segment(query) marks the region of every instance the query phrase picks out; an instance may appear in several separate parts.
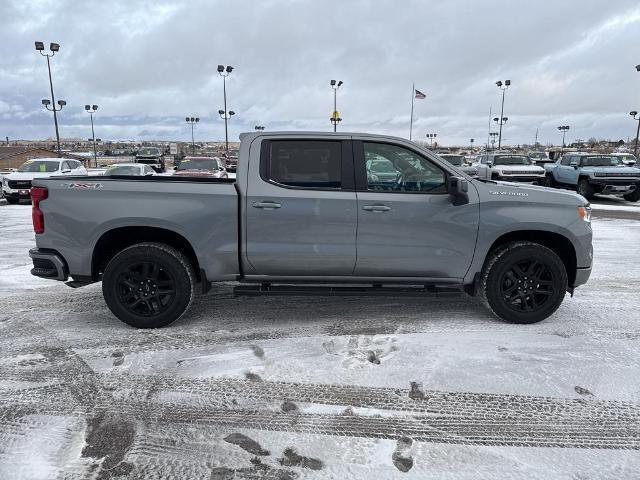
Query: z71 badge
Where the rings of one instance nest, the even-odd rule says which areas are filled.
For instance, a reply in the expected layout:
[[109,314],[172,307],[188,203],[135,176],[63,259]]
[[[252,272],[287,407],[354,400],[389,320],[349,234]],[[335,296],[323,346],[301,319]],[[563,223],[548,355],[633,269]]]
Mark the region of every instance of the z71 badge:
[[99,183],[64,183],[60,185],[69,189],[99,189],[103,188],[103,185]]

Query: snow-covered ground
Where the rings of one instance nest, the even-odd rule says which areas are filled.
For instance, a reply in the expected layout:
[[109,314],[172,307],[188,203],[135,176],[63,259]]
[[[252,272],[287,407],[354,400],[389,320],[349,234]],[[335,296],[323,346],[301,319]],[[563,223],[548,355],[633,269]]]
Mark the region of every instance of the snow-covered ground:
[[[33,244],[29,206],[0,206],[0,478],[157,478],[218,479],[245,478],[392,479],[396,478],[459,479],[495,478],[554,479],[637,478],[640,467],[640,295],[640,211],[632,204],[602,199],[603,208],[593,222],[595,258],[593,277],[548,320],[531,326],[509,325],[493,318],[476,302],[463,296],[447,299],[411,298],[233,297],[230,285],[220,285],[197,300],[189,314],[170,327],[155,331],[137,331],[119,322],[106,310],[98,284],[76,290],[29,276],[28,250]],[[615,218],[615,207],[631,208],[624,218]]]

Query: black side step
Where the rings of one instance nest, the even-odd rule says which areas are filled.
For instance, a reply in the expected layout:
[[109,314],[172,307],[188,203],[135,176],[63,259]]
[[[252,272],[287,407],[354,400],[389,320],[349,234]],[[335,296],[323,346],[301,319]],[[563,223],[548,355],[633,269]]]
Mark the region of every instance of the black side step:
[[264,295],[281,296],[397,296],[420,297],[456,297],[462,294],[461,288],[451,287],[419,286],[412,287],[358,286],[324,286],[302,285],[280,285],[263,284],[259,285],[239,285],[234,288],[234,296],[260,296]]

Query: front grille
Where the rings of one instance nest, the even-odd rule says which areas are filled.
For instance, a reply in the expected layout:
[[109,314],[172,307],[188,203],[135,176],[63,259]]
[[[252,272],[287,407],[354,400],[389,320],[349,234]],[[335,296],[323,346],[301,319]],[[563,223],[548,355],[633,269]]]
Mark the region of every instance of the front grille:
[[502,175],[506,176],[509,175],[529,175],[533,176],[544,175],[544,173],[542,172],[535,172],[523,170],[524,171],[516,170],[511,170],[509,171],[504,171],[503,170]]
[[631,172],[618,173],[600,172],[594,172],[594,177],[618,178],[625,177],[623,178],[636,177],[640,177],[637,173]]
[[14,189],[30,189],[31,187],[31,183],[33,183],[29,180],[9,180],[8,183],[9,188]]

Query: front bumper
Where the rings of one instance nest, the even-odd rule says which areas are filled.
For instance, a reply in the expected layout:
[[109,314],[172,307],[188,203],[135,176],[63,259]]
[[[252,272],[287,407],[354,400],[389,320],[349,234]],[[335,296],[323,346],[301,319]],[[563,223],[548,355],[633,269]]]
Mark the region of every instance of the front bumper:
[[34,266],[30,273],[35,276],[50,279],[62,281],[66,281],[69,276],[68,268],[64,259],[59,253],[54,250],[48,250],[35,248],[29,250],[29,255],[32,259]]
[[622,194],[629,193],[639,188],[638,183],[623,179],[614,179],[591,177],[588,182],[596,188],[597,193],[610,194]]
[[515,182],[524,182],[533,183],[545,180],[545,175],[530,175],[532,176],[526,175],[494,175],[492,179],[500,181]]
[[19,200],[25,200],[30,199],[30,189],[14,189],[3,187],[2,189],[2,193],[5,198],[9,198]]
[[576,287],[582,285],[586,283],[590,277],[591,271],[591,267],[586,267],[584,268],[577,268],[576,270],[575,279],[571,287]]

